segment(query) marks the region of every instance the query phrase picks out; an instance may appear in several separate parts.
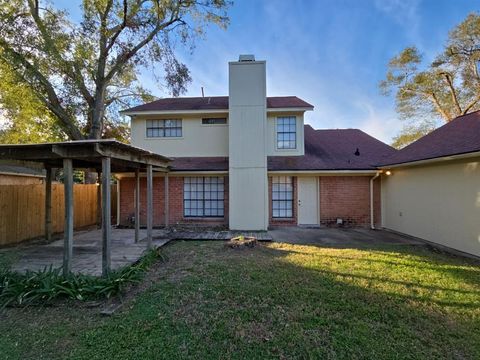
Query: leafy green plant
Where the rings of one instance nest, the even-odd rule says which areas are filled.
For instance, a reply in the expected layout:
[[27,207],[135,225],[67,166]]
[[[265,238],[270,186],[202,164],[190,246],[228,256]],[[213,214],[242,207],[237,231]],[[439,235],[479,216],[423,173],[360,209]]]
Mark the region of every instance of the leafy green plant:
[[81,301],[94,299],[109,298],[121,292],[128,284],[135,283],[141,280],[147,268],[151,266],[157,259],[162,258],[161,253],[157,250],[148,251],[137,263],[111,272],[107,277],[96,277],[91,275],[75,274],[63,275],[61,268],[54,268],[50,267],[39,271],[28,271],[24,273],[19,273],[6,269],[0,270],[0,307],[11,305],[25,305],[43,303],[48,303],[56,299],[67,298]]

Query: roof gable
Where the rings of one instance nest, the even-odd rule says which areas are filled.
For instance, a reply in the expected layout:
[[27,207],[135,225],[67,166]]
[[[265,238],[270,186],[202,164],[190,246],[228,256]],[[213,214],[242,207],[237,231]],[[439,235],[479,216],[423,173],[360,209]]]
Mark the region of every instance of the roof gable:
[[271,156],[268,160],[268,170],[275,170],[372,170],[376,169],[376,164],[388,156],[392,155],[397,151],[388,145],[358,129],[347,129],[315,130],[309,125],[305,125],[305,156]]
[[382,166],[412,162],[462,154],[480,151],[480,110],[472,113],[458,117],[421,138],[380,162],[379,165]]

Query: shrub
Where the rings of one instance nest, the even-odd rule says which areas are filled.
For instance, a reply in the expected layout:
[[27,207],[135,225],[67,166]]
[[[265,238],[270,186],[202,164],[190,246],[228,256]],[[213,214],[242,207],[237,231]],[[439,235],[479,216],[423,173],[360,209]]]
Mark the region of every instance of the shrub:
[[44,303],[48,303],[54,300],[64,298],[84,301],[96,299],[109,298],[119,293],[129,284],[139,282],[142,278],[147,268],[151,266],[157,259],[163,257],[158,250],[150,250],[136,263],[112,272],[105,277],[98,277],[90,275],[76,274],[72,273],[64,276],[61,268],[54,268],[50,267],[39,271],[28,271],[24,274],[5,269],[0,269],[0,308],[10,305],[24,305]]

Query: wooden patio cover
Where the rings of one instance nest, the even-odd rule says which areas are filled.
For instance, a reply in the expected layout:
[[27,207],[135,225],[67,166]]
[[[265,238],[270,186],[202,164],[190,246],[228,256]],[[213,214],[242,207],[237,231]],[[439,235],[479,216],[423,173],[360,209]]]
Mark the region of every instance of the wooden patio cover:
[[140,172],[146,172],[147,184],[147,247],[152,248],[153,206],[153,171],[169,172],[170,159],[152,152],[125,144],[115,140],[82,140],[65,142],[12,145],[0,145],[0,158],[5,159],[36,162],[43,164],[47,172],[45,184],[46,188],[45,210],[45,233],[47,240],[51,239],[52,232],[51,219],[52,168],[63,168],[64,175],[65,201],[64,249],[63,270],[64,274],[70,273],[71,269],[73,246],[73,169],[92,169],[102,174],[102,182],[101,187],[102,197],[102,272],[104,276],[110,271],[111,237],[111,207],[110,203],[111,193],[110,185],[111,173],[120,172],[135,172],[136,181],[135,200],[135,241],[139,241],[140,217]]

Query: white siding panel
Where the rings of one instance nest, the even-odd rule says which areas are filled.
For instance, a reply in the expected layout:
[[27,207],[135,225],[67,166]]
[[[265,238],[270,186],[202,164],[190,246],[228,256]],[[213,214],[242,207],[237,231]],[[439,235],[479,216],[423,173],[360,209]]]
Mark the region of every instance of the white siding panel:
[[392,176],[382,176],[382,215],[384,227],[420,238],[458,250],[480,256],[480,162],[463,162],[425,166],[421,166],[392,170]]
[[[228,156],[228,125],[202,125],[201,117],[193,117],[171,116],[170,118],[182,118],[182,138],[146,138],[146,119],[162,119],[159,117],[148,116],[150,117],[140,117],[134,118],[131,122],[131,144],[169,157],[208,157],[219,156],[224,157]],[[205,114],[205,117],[225,117],[228,115],[211,115]]]

